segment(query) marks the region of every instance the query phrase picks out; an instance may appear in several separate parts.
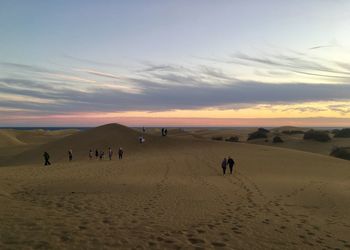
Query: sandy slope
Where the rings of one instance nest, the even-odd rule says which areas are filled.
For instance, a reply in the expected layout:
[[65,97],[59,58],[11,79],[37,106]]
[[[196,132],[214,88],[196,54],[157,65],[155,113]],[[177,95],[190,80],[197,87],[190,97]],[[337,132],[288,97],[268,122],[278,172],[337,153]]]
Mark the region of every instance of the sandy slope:
[[39,129],[33,130],[26,130],[4,129],[0,129],[0,147],[6,147],[23,145],[30,144],[28,145],[37,144],[42,144],[62,138],[73,134],[79,131],[75,129],[65,129],[53,131]]
[[[320,155],[292,150],[238,143],[229,143],[190,139],[179,139],[150,136],[144,145],[135,144],[133,137],[139,135],[135,131],[115,125],[109,125],[89,132],[81,133],[50,143],[51,149],[60,152],[54,145],[61,147],[63,142],[70,142],[80,146],[94,142],[102,147],[102,143],[110,143],[109,138],[123,142],[129,150],[124,160],[79,160],[69,163],[63,160],[48,168],[37,164],[0,168],[0,249],[40,248],[45,249],[151,249],[189,249],[336,249],[350,249],[350,167],[348,162]],[[221,176],[220,162],[222,157],[231,154],[237,161],[237,172],[232,176]],[[110,137],[103,137],[108,130]]]
[[25,144],[25,143],[21,141],[17,138],[16,137],[14,131],[8,130],[1,130],[0,128],[0,148],[3,147],[17,146]]
[[44,130],[40,129],[32,130],[26,130],[4,129],[0,129],[0,166],[7,165],[14,159],[14,156],[22,152],[35,148],[39,145],[45,144],[49,142],[58,140],[71,135],[79,131],[75,129],[65,129],[53,131]]

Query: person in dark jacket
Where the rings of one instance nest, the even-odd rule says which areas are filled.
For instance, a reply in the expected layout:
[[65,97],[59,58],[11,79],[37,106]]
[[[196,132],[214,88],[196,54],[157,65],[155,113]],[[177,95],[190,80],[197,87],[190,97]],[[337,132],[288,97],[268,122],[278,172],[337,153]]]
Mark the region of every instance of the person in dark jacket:
[[99,159],[102,160],[104,156],[104,151],[100,151],[99,155]]
[[124,158],[123,157],[123,154],[124,152],[122,148],[120,147],[118,151],[119,160],[120,159]]
[[227,164],[229,165],[230,173],[231,175],[233,172],[233,168],[235,163],[233,159],[230,157],[228,157]]
[[227,166],[227,162],[226,158],[224,158],[221,164],[222,169],[223,171],[223,175],[225,175]]
[[99,152],[96,148],[95,152],[95,156],[97,160],[99,157]]
[[44,152],[43,156],[45,161],[44,165],[47,166],[47,165],[51,165],[50,161],[49,160],[50,156],[49,156],[48,152]]

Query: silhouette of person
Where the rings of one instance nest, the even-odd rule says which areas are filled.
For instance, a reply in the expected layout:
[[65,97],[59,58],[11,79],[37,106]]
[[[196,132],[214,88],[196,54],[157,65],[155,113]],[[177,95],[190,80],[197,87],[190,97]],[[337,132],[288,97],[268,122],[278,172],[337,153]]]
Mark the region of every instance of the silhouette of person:
[[48,152],[45,151],[43,155],[45,161],[44,165],[47,166],[47,165],[51,165],[50,161],[49,160],[50,156],[49,156]]
[[97,160],[99,156],[99,153],[97,149],[95,151],[95,156]]
[[229,165],[230,173],[231,175],[233,172],[233,167],[235,163],[233,159],[230,157],[228,157],[227,164]]
[[91,160],[93,156],[93,152],[90,148],[89,153],[89,159]]
[[73,157],[73,153],[71,148],[68,152],[69,160],[70,161],[72,161]]
[[113,152],[111,148],[109,146],[108,156],[109,154],[109,160],[113,159],[112,158]]
[[140,136],[139,139],[139,141],[141,144],[145,142],[145,138],[142,136]]
[[104,156],[104,152],[102,151],[100,151],[99,158],[101,160],[102,160]]
[[124,158],[123,157],[123,154],[124,152],[122,148],[120,147],[118,151],[119,160],[120,159]]
[[221,164],[222,169],[223,171],[223,175],[225,175],[226,174],[227,162],[226,158],[224,158]]

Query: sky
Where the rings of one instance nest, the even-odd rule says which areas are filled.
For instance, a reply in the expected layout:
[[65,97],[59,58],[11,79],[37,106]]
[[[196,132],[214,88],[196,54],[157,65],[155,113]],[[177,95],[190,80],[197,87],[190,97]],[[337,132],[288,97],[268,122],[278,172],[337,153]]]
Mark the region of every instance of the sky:
[[341,127],[350,126],[350,17],[350,0],[300,0],[290,1],[268,0],[235,1],[221,0],[176,0],[119,1],[65,0],[1,0],[0,5],[0,126],[94,126],[115,122],[131,126],[276,126],[291,125],[296,126]]

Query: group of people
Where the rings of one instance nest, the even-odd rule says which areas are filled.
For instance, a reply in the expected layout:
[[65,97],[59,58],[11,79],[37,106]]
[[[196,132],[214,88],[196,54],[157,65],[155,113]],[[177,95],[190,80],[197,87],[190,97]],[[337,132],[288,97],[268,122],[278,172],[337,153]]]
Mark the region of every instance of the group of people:
[[[221,163],[222,170],[224,176],[226,173],[227,166],[229,167],[230,173],[231,174],[233,174],[233,170],[235,163],[235,162],[230,156],[228,157],[223,159]],[[89,151],[89,158],[91,161],[95,155],[96,160],[97,159],[103,160],[104,156],[104,151],[96,149],[95,154],[91,148]],[[44,165],[46,166],[51,165],[50,158],[50,154],[49,156],[48,152],[44,152],[43,156],[44,158]],[[122,147],[119,147],[118,151],[118,158],[121,160],[123,157],[124,151]],[[69,161],[73,161],[73,150],[69,148],[68,153],[68,157]],[[108,149],[108,156],[109,160],[112,160],[113,152],[112,148],[110,146]],[[166,128],[162,128],[161,132],[162,136],[166,136],[168,132]],[[145,140],[144,136],[139,136],[139,142],[144,144]],[[145,128],[143,127],[142,129],[144,133],[145,132]]]
[[[98,159],[102,160],[103,159],[105,154],[104,151],[96,149],[95,152],[95,158]],[[121,159],[123,158],[124,151],[122,147],[119,147],[118,151],[118,158]],[[112,148],[110,146],[108,149],[108,154],[109,160],[112,160],[113,152]],[[94,150],[90,149],[89,154],[89,159],[92,160],[93,158],[93,151]]]
[[[96,149],[94,154],[92,149],[90,149],[89,152],[89,159],[92,160],[95,154],[95,158],[98,159],[102,160],[104,157],[104,151],[100,151]],[[44,165],[46,166],[51,165],[49,153],[45,151],[43,155],[44,159]],[[118,158],[121,160],[123,158],[124,152],[123,148],[121,147],[120,146],[117,152],[118,152]],[[74,150],[70,149],[68,151],[68,160],[71,161],[73,160],[73,151]],[[113,152],[113,150],[109,146],[108,153],[109,160],[112,160]]]
[[227,165],[228,165],[230,170],[230,174],[234,173],[233,172],[233,168],[235,164],[235,161],[229,156],[227,159],[226,157],[222,160],[221,164],[222,170],[223,171],[223,175],[227,174],[226,173]]

